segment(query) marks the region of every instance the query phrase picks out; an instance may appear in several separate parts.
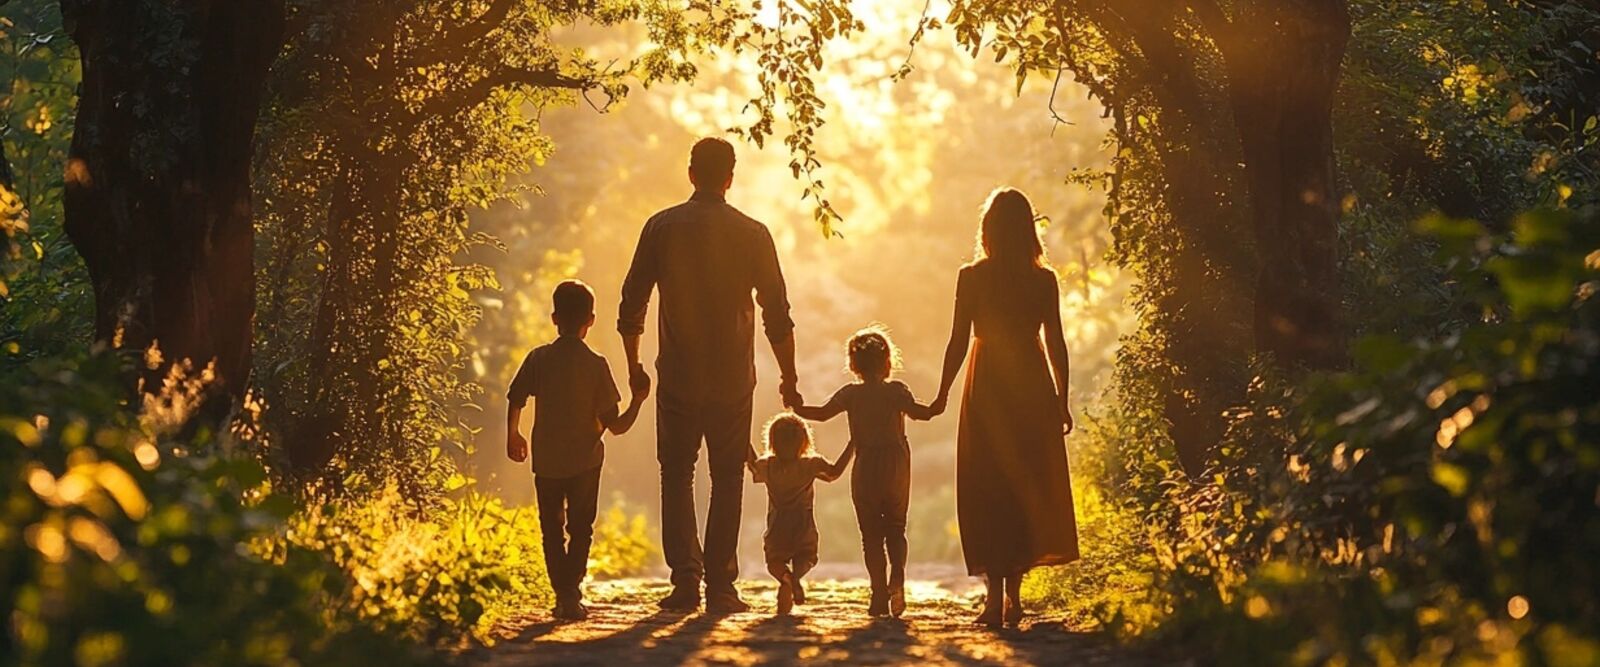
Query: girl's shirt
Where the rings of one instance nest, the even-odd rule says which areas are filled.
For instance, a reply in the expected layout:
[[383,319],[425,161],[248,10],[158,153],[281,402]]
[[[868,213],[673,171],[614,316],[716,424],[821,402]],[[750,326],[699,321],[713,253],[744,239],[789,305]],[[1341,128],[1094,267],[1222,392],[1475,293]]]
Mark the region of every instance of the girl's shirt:
[[770,454],[756,459],[753,466],[753,481],[767,485],[769,502],[769,522],[773,516],[801,514],[810,515],[814,504],[813,482],[824,474],[830,467],[829,461],[820,456],[812,454],[790,461],[784,461]]
[[828,402],[846,411],[851,442],[856,445],[861,455],[868,455],[874,451],[892,447],[897,449],[906,444],[904,415],[916,406],[914,396],[906,384],[896,379],[882,382],[858,382],[842,386]]

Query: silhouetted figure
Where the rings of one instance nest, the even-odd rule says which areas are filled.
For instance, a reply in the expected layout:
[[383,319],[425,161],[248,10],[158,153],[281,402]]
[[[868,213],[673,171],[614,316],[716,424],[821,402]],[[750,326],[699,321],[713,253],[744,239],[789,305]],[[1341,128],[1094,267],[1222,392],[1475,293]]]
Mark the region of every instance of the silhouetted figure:
[[530,443],[519,434],[521,410],[531,396],[535,399],[532,439],[532,466],[547,572],[556,596],[555,617],[577,621],[587,617],[580,586],[586,575],[604,453],[601,437],[605,429],[619,435],[631,428],[650,389],[648,376],[632,377],[630,402],[626,410],[618,413],[620,397],[606,360],[583,342],[594,320],[594,293],[581,281],[567,280],[554,289],[552,320],[558,329],[559,338],[528,353],[508,389],[507,454],[513,461],[527,461]]
[[872,589],[868,612],[872,616],[892,615],[898,618],[905,610],[904,578],[907,552],[906,525],[910,486],[910,452],[903,422],[906,416],[925,421],[934,417],[933,408],[917,403],[908,386],[890,378],[898,353],[886,333],[877,327],[870,327],[854,334],[847,343],[848,366],[860,381],[840,387],[823,406],[794,406],[795,413],[806,419],[826,421],[843,412],[847,415],[851,446],[858,453],[851,483],[852,497],[862,537],[864,556]]
[[986,576],[989,594],[977,622],[987,625],[1017,624],[1023,615],[1019,595],[1021,578],[1032,567],[1072,562],[1079,556],[1064,436],[1073,427],[1068,402],[1068,353],[1062,332],[1056,275],[1044,262],[1032,206],[1022,192],[1002,188],[991,195],[982,217],[980,258],[960,270],[955,303],[953,328],[945,359],[941,389],[933,408],[942,412],[955,377],[964,362],[971,339],[972,361],[964,387],[957,450],[957,501],[961,543],[969,574]]
[[779,583],[777,594],[777,614],[789,614],[794,604],[805,604],[805,593],[801,578],[817,564],[819,539],[814,517],[814,481],[819,479],[829,482],[837,480],[848,466],[855,448],[854,443],[849,443],[834,463],[815,453],[810,430],[801,419],[793,415],[783,414],[772,419],[766,429],[766,454],[758,457],[753,447],[748,448],[748,462],[755,482],[765,484],[768,491],[767,527],[763,537],[763,551],[768,570]]
[[[747,610],[734,585],[738,575],[737,551],[746,451],[749,447],[755,371],[754,360],[755,301],[761,305],[764,329],[782,373],[780,391],[787,406],[801,401],[795,385],[793,328],[785,286],[771,235],[766,227],[726,203],[725,194],[732,181],[735,158],[731,144],[712,138],[699,141],[690,154],[689,177],[696,190],[688,201],[658,213],[645,224],[623,289],[618,325],[634,378],[646,374],[639,360],[639,343],[652,290],[660,290],[657,433],[662,482],[662,546],[675,590],[660,603],[664,609],[693,610],[699,606],[702,578],[709,611],[727,613]],[[696,529],[693,476],[702,438],[707,448],[712,490],[703,551]]]

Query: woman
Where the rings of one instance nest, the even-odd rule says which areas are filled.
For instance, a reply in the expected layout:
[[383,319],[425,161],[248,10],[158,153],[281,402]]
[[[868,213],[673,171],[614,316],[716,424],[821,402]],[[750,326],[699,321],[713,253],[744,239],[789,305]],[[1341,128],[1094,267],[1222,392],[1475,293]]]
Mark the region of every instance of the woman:
[[991,195],[982,216],[978,259],[960,270],[955,304],[953,329],[946,352],[941,389],[933,407],[942,411],[973,336],[972,361],[964,389],[957,450],[957,502],[961,542],[969,574],[987,578],[988,596],[976,622],[991,627],[1020,624],[1023,611],[1019,597],[1021,578],[1033,567],[1069,563],[1079,556],[1064,437],[1073,425],[1067,397],[1068,357],[1059,313],[1057,277],[1044,261],[1031,202],[1019,191],[1002,187]]

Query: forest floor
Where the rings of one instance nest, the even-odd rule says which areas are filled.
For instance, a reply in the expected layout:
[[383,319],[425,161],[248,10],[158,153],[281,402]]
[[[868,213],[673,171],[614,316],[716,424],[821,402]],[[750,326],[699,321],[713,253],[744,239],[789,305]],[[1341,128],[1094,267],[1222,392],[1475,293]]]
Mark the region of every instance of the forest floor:
[[902,619],[872,619],[865,614],[867,583],[859,578],[808,581],[808,603],[787,617],[774,616],[774,585],[768,580],[741,581],[742,596],[753,606],[752,612],[723,616],[661,612],[654,603],[670,589],[663,579],[633,579],[593,582],[587,586],[590,617],[584,622],[555,622],[546,610],[531,611],[499,628],[494,646],[477,646],[457,654],[459,664],[492,667],[518,665],[653,665],[708,664],[750,665],[807,663],[969,665],[1162,665],[1175,663],[1119,644],[1107,634],[1072,627],[1059,616],[1032,615],[1016,630],[993,631],[971,625],[977,602],[976,592],[951,582],[920,578],[907,583],[908,610]]

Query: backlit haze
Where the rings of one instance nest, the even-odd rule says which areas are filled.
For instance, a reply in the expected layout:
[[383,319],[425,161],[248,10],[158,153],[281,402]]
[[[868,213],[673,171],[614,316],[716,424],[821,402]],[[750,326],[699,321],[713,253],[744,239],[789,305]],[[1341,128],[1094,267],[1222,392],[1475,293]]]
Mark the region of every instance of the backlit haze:
[[[843,341],[855,330],[874,321],[886,325],[902,351],[905,367],[897,373],[924,402],[934,396],[949,330],[956,272],[973,254],[979,207],[993,187],[1008,185],[1024,190],[1050,222],[1044,233],[1049,261],[1061,277],[1063,319],[1071,352],[1074,400],[1081,409],[1107,384],[1118,337],[1132,326],[1133,316],[1123,303],[1130,281],[1103,257],[1110,243],[1100,190],[1066,182],[1075,169],[1104,169],[1106,122],[1081,88],[1061,80],[1051,112],[1052,81],[1031,79],[1018,96],[1014,73],[985,54],[958,52],[949,33],[932,31],[913,52],[907,43],[917,24],[916,3],[862,3],[857,10],[867,29],[850,42],[831,44],[818,93],[828,104],[818,140],[827,195],[844,219],[835,238],[825,238],[790,171],[781,126],[765,148],[734,140],[739,159],[728,202],[768,225],[776,240],[797,325],[799,385],[809,403],[820,403],[851,378],[845,368]],[[485,249],[473,257],[497,269],[505,292],[483,296],[485,317],[471,371],[490,389],[480,402],[486,412],[465,418],[482,426],[473,463],[481,484],[520,504],[531,499],[531,475],[504,458],[504,386],[527,350],[552,338],[548,293],[559,280],[577,276],[597,290],[597,320],[587,342],[610,360],[613,373],[626,393],[626,367],[615,325],[618,295],[640,228],[651,213],[684,200],[692,192],[685,173],[688,150],[694,140],[752,121],[742,110],[756,89],[752,57],[728,55],[705,64],[693,85],[636,89],[599,124],[585,105],[545,113],[542,126],[554,142],[553,153],[525,177],[543,193],[528,193],[523,207],[502,206],[476,215],[473,225],[504,240],[506,252]],[[957,561],[953,465],[959,398],[941,419],[908,424],[914,468],[908,533],[912,561]],[[645,515],[657,540],[658,475],[652,400],[631,433],[608,438],[601,511],[618,501]],[[830,485],[819,483],[817,512],[824,562],[859,562],[859,543],[846,478]],[[781,409],[776,391],[777,370],[764,341],[758,341],[755,429]],[[765,490],[751,483],[746,488],[742,556],[752,573],[765,513]],[[818,450],[831,458],[843,448],[846,430],[843,416],[816,428]],[[646,360],[655,358],[654,300],[643,348]],[[702,457],[696,488],[703,520],[708,484]],[[597,54],[622,53],[618,42],[586,45]],[[891,79],[908,57],[914,70],[901,81]]]

